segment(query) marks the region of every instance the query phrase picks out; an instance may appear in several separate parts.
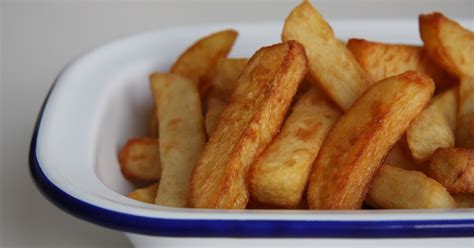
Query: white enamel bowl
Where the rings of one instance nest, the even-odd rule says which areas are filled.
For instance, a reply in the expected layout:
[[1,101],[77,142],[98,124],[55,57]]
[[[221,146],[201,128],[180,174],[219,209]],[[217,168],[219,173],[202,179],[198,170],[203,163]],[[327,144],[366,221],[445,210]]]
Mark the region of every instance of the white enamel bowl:
[[[125,38],[103,46],[88,53],[66,66],[57,78],[40,112],[32,141],[30,155],[30,165],[33,178],[38,187],[50,201],[62,209],[77,217],[96,224],[126,232],[134,245],[175,244],[211,244],[225,240],[233,240],[225,245],[293,245],[326,244],[336,237],[341,242],[356,244],[362,242],[366,245],[375,244],[369,239],[354,241],[348,238],[384,238],[435,237],[466,237],[474,235],[474,213],[466,209],[448,210],[366,211],[292,211],[276,210],[230,211],[168,208],[134,201],[125,196],[133,187],[121,176],[116,153],[128,138],[144,135],[148,114],[152,106],[152,98],[149,90],[148,75],[154,71],[166,71],[178,54],[199,37],[223,28],[235,28],[241,33],[231,56],[236,57],[249,57],[260,47],[278,42],[282,23],[253,23],[186,27],[154,31]],[[416,23],[399,20],[385,21],[331,21],[340,38],[344,39],[354,35],[374,40],[419,43]],[[208,237],[198,241],[197,237]],[[434,244],[443,244],[438,240]]]

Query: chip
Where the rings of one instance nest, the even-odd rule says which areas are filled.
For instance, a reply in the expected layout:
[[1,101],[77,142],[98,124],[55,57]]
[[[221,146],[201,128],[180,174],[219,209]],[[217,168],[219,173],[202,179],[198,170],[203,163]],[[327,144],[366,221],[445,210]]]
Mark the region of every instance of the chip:
[[409,71],[400,75],[388,78],[377,83],[362,95],[338,121],[329,133],[324,142],[312,170],[307,191],[309,208],[314,209],[359,209],[367,192],[368,188],[384,157],[405,132],[411,122],[423,109],[432,97],[434,90],[434,83],[430,78],[418,72]]

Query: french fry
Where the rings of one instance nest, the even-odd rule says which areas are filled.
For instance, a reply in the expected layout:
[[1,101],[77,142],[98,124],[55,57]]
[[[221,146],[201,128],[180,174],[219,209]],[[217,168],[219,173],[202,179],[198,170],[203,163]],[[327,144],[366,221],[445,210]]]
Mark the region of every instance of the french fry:
[[190,197],[190,205],[195,208],[231,208],[242,209],[246,207],[249,197],[245,179],[248,168],[272,139],[282,124],[284,116],[299,85],[307,71],[307,60],[303,46],[293,40],[271,46],[262,48],[255,53],[248,63],[238,80],[229,103],[221,115],[217,125],[203,151],[195,167],[191,178]]
[[456,202],[458,208],[474,208],[474,194],[470,193],[457,193],[453,194],[452,195],[452,196]]
[[137,182],[156,181],[160,179],[161,174],[161,170],[158,139],[152,138],[134,138],[129,140],[128,140],[120,152],[118,157],[122,173],[129,180]]
[[469,148],[474,148],[474,80],[468,77],[474,77],[474,42],[474,33],[464,28],[454,21],[444,16],[440,12],[426,15],[420,15],[419,19],[420,31],[424,44],[430,55],[435,61],[445,69],[461,79],[458,125],[456,132],[456,145],[460,147]]
[[158,133],[159,128],[158,125],[158,118],[156,114],[156,107],[154,107],[150,113],[149,115],[148,128],[148,135],[153,138],[158,138],[159,134]]
[[431,77],[436,84],[436,90],[444,89],[456,80],[434,62],[430,58],[423,47],[413,45],[391,44],[369,41],[362,39],[350,39],[347,45],[348,49],[352,52],[360,64],[376,82],[385,78],[397,75],[409,70],[414,70],[425,74]]
[[295,208],[300,202],[307,183],[312,164],[327,133],[341,114],[340,110],[329,101],[319,89],[313,88],[302,96],[295,105],[292,112],[284,124],[279,134],[274,138],[272,142],[249,169],[247,180],[252,197],[262,203],[287,208]]
[[437,12],[430,14],[424,14],[419,16],[419,26],[421,38],[428,53],[433,60],[446,70],[459,78],[466,77],[464,76],[474,77],[474,33],[458,24],[458,23],[446,17],[442,14]]
[[139,188],[128,194],[128,197],[138,201],[153,204],[155,203],[155,199],[159,185],[158,183],[154,183],[144,188]]
[[456,131],[456,146],[464,148],[474,148],[474,78],[463,78],[460,83],[459,94],[459,104],[458,121],[458,125]]
[[192,81],[182,76],[171,74],[161,74],[155,73],[150,76],[150,84],[157,108],[157,115],[159,119],[159,131],[160,135],[159,144],[160,157],[162,169],[160,184],[155,203],[159,205],[178,207],[183,207],[187,206],[189,183],[190,176],[194,165],[205,142],[205,138],[200,98],[197,87]]
[[408,145],[406,140],[406,136],[404,135],[395,145],[389,152],[384,161],[384,164],[389,164],[392,166],[407,170],[413,170],[420,171],[421,167],[417,165],[412,157],[410,152],[408,148]]
[[223,58],[225,58],[230,51],[237,37],[238,33],[233,30],[226,30],[217,32],[204,37],[196,42],[183,53],[179,57],[171,69],[170,72],[174,74],[178,74],[193,80],[197,85],[202,97],[204,95],[211,85],[211,81],[214,76],[216,64]]
[[427,161],[436,149],[440,147],[453,147],[455,142],[455,137],[458,97],[458,88],[455,88],[442,93],[434,98],[427,108],[423,110],[420,114],[412,123],[406,133],[408,145],[414,159],[418,162],[422,162]]
[[311,4],[306,1],[294,8],[285,21],[282,36],[282,41],[295,40],[301,43],[305,48],[309,63],[309,73],[310,79],[326,92],[329,97],[343,110],[349,109],[353,102],[368,88],[374,83],[370,77],[363,69],[345,45],[336,38],[331,27]]
[[433,154],[427,172],[428,176],[438,181],[451,193],[474,193],[474,150],[470,149],[456,148],[438,148]]
[[408,71],[400,75],[385,79],[376,84],[363,94],[337,122],[326,138],[319,153],[312,170],[307,191],[309,208],[314,209],[356,209],[360,208],[367,192],[370,183],[377,170],[380,168],[382,160],[396,142],[401,137],[408,127],[410,122],[420,113],[432,97],[434,90],[434,84],[431,79],[423,74],[412,71]]
[[455,208],[457,204],[444,187],[436,181],[426,176],[420,172],[406,170],[388,165],[384,165],[377,174],[368,192],[365,202],[373,207],[385,209],[421,209],[444,208]]
[[218,121],[220,116],[226,105],[226,101],[221,99],[222,98],[215,97],[211,97],[207,99],[207,111],[205,117],[205,124],[206,132],[208,136],[209,137],[217,124]]

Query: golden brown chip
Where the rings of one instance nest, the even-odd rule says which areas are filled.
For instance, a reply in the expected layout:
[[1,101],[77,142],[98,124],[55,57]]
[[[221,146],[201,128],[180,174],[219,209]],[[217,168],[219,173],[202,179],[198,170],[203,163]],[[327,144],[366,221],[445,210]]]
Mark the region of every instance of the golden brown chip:
[[311,209],[357,209],[361,206],[373,177],[381,165],[382,160],[388,152],[407,129],[410,123],[422,110],[432,97],[434,90],[434,84],[432,80],[423,74],[412,71],[409,71],[400,75],[383,80],[376,84],[363,94],[338,121],[329,133],[324,142],[312,170],[307,191],[308,195],[308,204]]
[[159,131],[160,135],[159,144],[160,157],[162,169],[160,184],[155,203],[161,205],[179,207],[186,207],[188,198],[189,180],[194,165],[205,142],[205,137],[200,99],[197,87],[192,81],[184,77],[173,74],[159,74],[157,73],[150,76],[150,82],[155,101],[157,108],[157,113],[159,120]]
[[474,150],[470,149],[456,148],[438,148],[433,154],[427,173],[430,177],[436,180],[446,187],[449,192],[456,193],[474,193]]
[[421,37],[425,48],[432,59],[447,71],[460,78],[467,76],[474,77],[474,33],[458,24],[458,23],[446,17],[442,14],[437,12],[430,14],[424,14],[419,16],[419,25]]
[[436,149],[440,147],[453,147],[455,142],[455,134],[457,113],[458,95],[458,88],[455,88],[442,93],[434,98],[431,102],[412,123],[406,133],[408,145],[412,155],[417,162],[427,161]]
[[279,134],[274,138],[272,142],[249,169],[248,176],[248,180],[249,187],[252,197],[262,203],[277,206],[288,208],[295,208],[301,201],[302,196],[305,189],[312,164],[327,133],[341,114],[341,111],[329,101],[319,89],[313,88],[302,96],[296,103],[291,114],[285,122]]
[[459,209],[460,208],[474,208],[474,194],[470,193],[454,193],[456,194],[452,194],[452,196],[456,202]]
[[456,202],[442,185],[420,172],[406,170],[388,165],[384,165],[377,174],[371,186],[366,198],[365,202],[371,206],[376,208],[391,209],[421,209],[444,208],[456,208]]
[[301,43],[305,48],[309,64],[309,73],[310,79],[326,92],[331,99],[340,107],[344,110],[349,109],[353,102],[368,88],[374,83],[370,77],[359,64],[352,54],[343,43],[336,38],[331,27],[311,4],[305,1],[294,8],[285,21],[282,36],[282,41],[295,40]]
[[463,78],[460,83],[459,94],[459,102],[458,123],[456,131],[456,146],[464,148],[474,148],[474,78]]
[[191,178],[190,199],[191,206],[197,208],[245,208],[249,198],[245,178],[248,168],[272,139],[282,124],[284,116],[299,85],[307,71],[307,60],[302,45],[294,41],[290,41],[262,48],[251,58],[238,80],[229,103],[222,113],[217,125],[202,153],[195,167]]
[[122,149],[119,154],[119,162],[122,173],[126,178],[132,181],[137,182],[156,181],[160,179],[161,173],[161,169],[159,153],[159,146],[158,139],[152,138],[144,138],[135,138],[128,140]]
[[436,90],[444,89],[456,80],[439,66],[433,62],[426,52],[423,47],[411,45],[391,44],[369,41],[362,39],[350,39],[347,46],[361,65],[376,82],[385,78],[397,75],[409,70],[414,70],[425,74],[431,77],[436,84]]
[[154,183],[144,188],[139,188],[128,194],[128,197],[138,201],[153,204],[155,203],[155,199],[159,185],[158,183]]
[[172,67],[170,72],[174,74],[178,74],[186,77],[198,84],[198,88],[201,95],[205,95],[205,93],[209,88],[211,84],[211,81],[214,76],[216,65],[221,58],[225,58],[230,51],[237,37],[238,33],[233,30],[226,30],[214,33],[202,38],[196,42],[183,53],[179,57]]

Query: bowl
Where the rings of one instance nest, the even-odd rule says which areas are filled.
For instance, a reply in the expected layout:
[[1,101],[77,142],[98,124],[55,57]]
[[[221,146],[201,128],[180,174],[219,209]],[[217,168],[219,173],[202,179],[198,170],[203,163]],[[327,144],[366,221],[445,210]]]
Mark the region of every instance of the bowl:
[[[187,46],[202,36],[224,28],[236,28],[240,34],[231,57],[250,57],[259,47],[279,42],[282,22],[236,23],[194,26],[156,30],[120,39],[88,52],[65,67],[56,79],[45,100],[39,114],[32,139],[30,153],[30,166],[32,177],[40,191],[55,205],[72,215],[95,224],[125,232],[134,245],[169,244],[175,242],[190,245],[197,242],[211,244],[225,240],[233,240],[227,245],[288,245],[323,244],[334,238],[388,238],[431,237],[465,237],[474,236],[474,215],[472,210],[466,209],[436,210],[369,210],[347,211],[285,210],[214,210],[173,208],[143,203],[127,198],[126,194],[132,190],[132,185],[122,177],[117,160],[118,151],[128,138],[145,135],[148,114],[153,105],[152,97],[149,88],[148,75],[155,71],[167,71],[170,65]],[[390,20],[373,22],[368,20],[337,20],[331,22],[340,38],[345,39],[353,35],[374,40],[419,43],[416,21]],[[339,241],[353,243],[347,239]],[[394,27],[387,31],[386,26]]]

